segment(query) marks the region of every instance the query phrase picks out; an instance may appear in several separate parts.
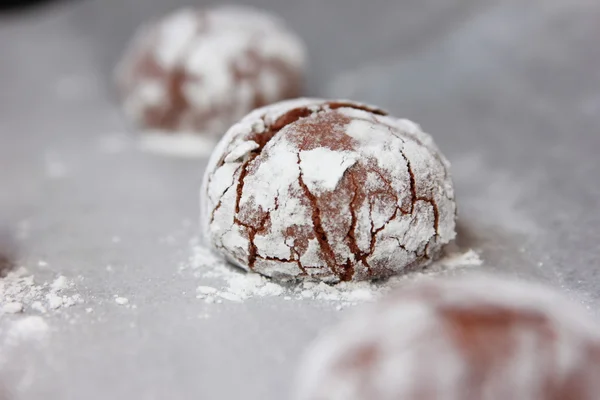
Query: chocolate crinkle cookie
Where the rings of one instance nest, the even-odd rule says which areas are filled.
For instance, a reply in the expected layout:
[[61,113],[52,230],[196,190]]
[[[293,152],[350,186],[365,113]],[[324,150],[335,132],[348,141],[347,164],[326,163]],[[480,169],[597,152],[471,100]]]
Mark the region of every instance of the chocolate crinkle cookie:
[[288,29],[280,19],[266,12],[239,6],[221,6],[207,9],[182,9],[140,29],[117,69],[117,81],[126,115],[143,128],[168,132],[181,132],[217,136],[222,134],[229,126],[254,108],[300,95],[305,58],[304,46],[298,37]]
[[282,280],[307,277],[333,282],[382,278],[424,266],[438,255],[442,247],[455,237],[455,206],[453,186],[448,170],[449,164],[428,135],[412,122],[395,118],[376,108],[352,102],[298,98],[253,111],[230,129],[214,151],[205,175],[202,200],[203,226],[206,238],[214,249],[242,268]]
[[296,400],[467,400],[471,399],[502,400],[598,400],[600,392],[600,326],[583,309],[553,290],[536,284],[481,276],[459,279],[423,281],[408,285],[380,302],[370,305],[322,336],[309,350],[299,371]]

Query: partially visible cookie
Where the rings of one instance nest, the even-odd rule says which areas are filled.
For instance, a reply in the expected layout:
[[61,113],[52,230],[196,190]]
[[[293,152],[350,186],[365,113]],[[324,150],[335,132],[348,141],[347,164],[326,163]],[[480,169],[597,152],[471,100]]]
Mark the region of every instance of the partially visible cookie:
[[298,400],[468,400],[472,399],[503,400],[509,399],[530,400],[596,400],[600,391],[600,327],[582,308],[550,289],[534,284],[490,277],[469,277],[460,279],[421,281],[403,288],[382,301],[371,305],[342,323],[319,339],[307,354],[298,376]]
[[218,137],[233,123],[252,109],[284,99],[299,96],[301,89],[306,55],[303,43],[280,19],[266,12],[239,6],[222,6],[204,9],[180,9],[156,22],[141,27],[117,69],[117,82],[126,116],[144,129],[162,131],[166,134],[180,132]]

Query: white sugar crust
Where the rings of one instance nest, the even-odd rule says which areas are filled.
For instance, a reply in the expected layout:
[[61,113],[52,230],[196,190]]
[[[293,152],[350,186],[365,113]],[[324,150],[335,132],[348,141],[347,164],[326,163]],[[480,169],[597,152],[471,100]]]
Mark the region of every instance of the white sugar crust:
[[[341,264],[350,263],[354,267],[353,280],[371,279],[403,272],[407,267],[427,264],[455,235],[455,207],[453,187],[448,168],[449,164],[428,135],[412,122],[370,112],[374,108],[357,103],[342,101],[330,102],[318,99],[296,99],[255,110],[231,128],[217,146],[207,166],[201,197],[202,228],[205,236],[214,248],[241,267],[283,279],[311,276],[333,283],[341,279]],[[296,142],[302,134],[303,124],[317,124],[335,118],[332,128],[348,148],[338,149],[335,144],[304,148]],[[308,114],[282,128],[261,148],[257,142],[261,135],[271,135],[269,128],[290,111],[299,109],[307,110]],[[239,221],[268,213],[269,227],[254,233]],[[349,173],[353,176],[355,188],[351,193],[340,186]],[[319,228],[324,231],[330,248],[317,240]],[[295,231],[304,232],[302,241],[289,232]],[[320,228],[314,221],[315,212],[320,214]],[[278,263],[280,268],[274,273],[273,265]],[[343,104],[331,109],[330,104]]]

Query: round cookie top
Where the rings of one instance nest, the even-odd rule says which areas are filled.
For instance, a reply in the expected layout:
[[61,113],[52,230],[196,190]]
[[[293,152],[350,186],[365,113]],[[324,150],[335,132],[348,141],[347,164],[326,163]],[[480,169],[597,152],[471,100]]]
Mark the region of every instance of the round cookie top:
[[283,99],[297,96],[300,92],[305,59],[305,49],[299,38],[285,27],[284,23],[277,17],[265,12],[242,6],[220,6],[206,9],[187,8],[176,11],[157,22],[141,28],[117,69],[117,82],[122,95],[126,114],[143,127],[156,130],[193,132],[220,135],[233,123],[254,108]]
[[424,281],[408,285],[382,301],[368,306],[320,338],[309,350],[298,376],[298,400],[329,400],[456,399],[597,400],[600,390],[600,326],[577,305],[550,289],[535,284],[482,276],[458,279]]
[[449,165],[428,135],[412,122],[387,116],[381,109],[353,102],[299,99],[280,103],[254,111],[231,128],[214,151],[205,174],[202,202],[203,225],[207,239],[215,249],[237,265],[279,279],[310,277],[329,282],[380,278],[424,265],[438,254],[442,246],[454,238],[456,210],[452,183],[448,171]]

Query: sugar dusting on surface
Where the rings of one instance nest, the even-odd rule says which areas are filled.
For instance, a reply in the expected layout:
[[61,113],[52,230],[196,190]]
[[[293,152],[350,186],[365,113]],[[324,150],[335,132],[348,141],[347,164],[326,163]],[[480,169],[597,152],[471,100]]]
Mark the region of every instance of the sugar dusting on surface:
[[129,300],[127,298],[118,296],[116,297],[115,298],[115,303],[119,305],[127,305],[129,304]]
[[83,303],[83,298],[76,291],[74,283],[64,276],[59,276],[51,282],[37,283],[33,275],[24,267],[20,267],[14,271],[9,272],[5,277],[0,279],[0,315],[5,314],[15,314],[23,312],[33,312],[42,314],[67,308]]
[[208,248],[196,243],[193,247],[193,253],[188,263],[180,267],[180,272],[190,271],[200,282],[196,290],[196,298],[210,304],[226,302],[243,302],[250,299],[274,297],[280,297],[284,300],[312,300],[333,306],[336,310],[366,302],[373,301],[393,288],[416,280],[430,278],[447,273],[451,273],[461,269],[482,265],[482,261],[478,254],[472,249],[462,251],[454,247],[448,249],[442,257],[425,269],[420,271],[397,276],[381,281],[342,282],[334,285],[330,285],[316,280],[306,280],[299,282],[279,283],[256,273],[246,272],[227,263],[222,259],[214,254]]

